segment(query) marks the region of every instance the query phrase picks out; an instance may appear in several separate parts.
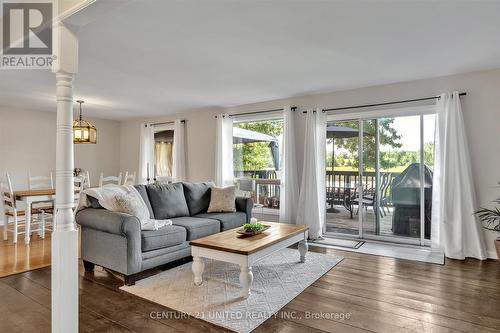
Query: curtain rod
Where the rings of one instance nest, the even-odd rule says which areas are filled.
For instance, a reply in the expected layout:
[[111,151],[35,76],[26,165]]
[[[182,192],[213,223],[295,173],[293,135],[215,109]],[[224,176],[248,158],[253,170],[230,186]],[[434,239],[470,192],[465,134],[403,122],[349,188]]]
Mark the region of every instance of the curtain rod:
[[[279,109],[263,110],[259,111],[249,112],[243,113],[229,114],[229,117],[236,116],[242,116],[255,114],[266,113],[274,112],[283,111],[283,107]],[[290,110],[294,111],[298,108],[294,106],[290,108],[292,109]],[[214,117],[217,118],[217,116]]]
[[[371,104],[352,106],[345,107],[331,108],[321,110],[324,112],[345,110],[361,108],[372,107],[389,105],[407,103],[415,102],[419,101],[432,100],[440,99],[442,97],[438,96],[434,96],[432,97],[428,97],[413,99],[404,100],[388,102]],[[459,93],[459,96],[463,96],[467,95],[466,91],[461,93]],[[307,111],[303,111],[303,113],[307,113]]]
[[[173,124],[176,122],[174,121],[170,121],[166,122],[152,123],[146,123],[145,126],[146,128],[148,125],[153,126],[164,125],[169,124]],[[186,122],[185,120],[181,120],[181,123],[185,123]]]

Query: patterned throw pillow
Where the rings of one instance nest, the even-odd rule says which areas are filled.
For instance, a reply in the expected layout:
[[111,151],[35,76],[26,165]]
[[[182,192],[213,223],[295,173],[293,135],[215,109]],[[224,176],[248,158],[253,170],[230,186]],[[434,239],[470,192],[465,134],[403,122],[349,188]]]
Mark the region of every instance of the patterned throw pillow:
[[134,195],[129,193],[117,195],[115,198],[115,204],[117,211],[131,215],[137,217],[141,223],[141,225],[145,223],[149,220],[149,211],[144,209],[143,203]]
[[207,213],[218,212],[236,212],[235,201],[235,186],[231,186],[229,187],[221,188],[213,187],[211,190],[211,195],[210,204]]

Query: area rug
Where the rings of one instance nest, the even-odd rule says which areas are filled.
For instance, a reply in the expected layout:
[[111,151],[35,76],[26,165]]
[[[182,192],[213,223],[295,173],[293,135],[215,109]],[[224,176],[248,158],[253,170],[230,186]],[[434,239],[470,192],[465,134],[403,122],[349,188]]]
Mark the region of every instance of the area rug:
[[234,331],[244,333],[250,332],[276,313],[314,282],[340,262],[343,257],[312,252],[307,253],[305,263],[299,263],[299,254],[297,250],[287,248],[277,252],[263,259],[252,267],[254,279],[251,289],[251,294],[246,300],[239,296],[241,289],[239,282],[239,266],[219,261],[205,259],[205,267],[202,286],[195,286],[193,282],[191,262],[137,282],[135,286],[124,286],[120,289],[140,297],[186,314]]

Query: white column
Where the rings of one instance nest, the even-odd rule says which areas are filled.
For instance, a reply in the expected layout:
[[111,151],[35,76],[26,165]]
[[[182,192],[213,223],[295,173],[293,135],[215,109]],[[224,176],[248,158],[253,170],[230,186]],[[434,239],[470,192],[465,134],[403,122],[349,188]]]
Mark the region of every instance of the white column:
[[56,79],[57,122],[56,145],[56,196],[54,230],[52,236],[52,285],[51,289],[52,301],[51,321],[53,333],[78,333],[78,246],[78,233],[76,229],[72,210],[74,199],[73,171],[74,165],[72,124],[73,118],[73,81],[78,68],[78,40],[75,33],[59,21],[54,27],[53,33],[55,61],[53,67]]
[[55,231],[71,231],[76,230],[74,223],[73,213],[72,209],[74,202],[74,185],[73,180],[74,158],[73,135],[72,122],[73,124],[73,82],[74,74],[70,74],[63,72],[56,72],[56,79],[57,121],[56,146],[56,209],[57,207]]
[[73,175],[74,161],[73,154],[72,121],[73,93],[72,88],[74,75],[63,72],[56,72],[57,86],[56,94],[57,102],[56,168],[56,206],[55,225],[52,238],[52,333],[78,333],[78,233],[75,227],[72,208],[74,200]]

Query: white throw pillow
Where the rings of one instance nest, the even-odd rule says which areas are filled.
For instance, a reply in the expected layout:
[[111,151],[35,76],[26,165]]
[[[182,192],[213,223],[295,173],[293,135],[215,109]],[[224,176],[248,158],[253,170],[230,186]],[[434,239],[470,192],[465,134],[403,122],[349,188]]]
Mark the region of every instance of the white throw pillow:
[[231,186],[223,188],[211,187],[211,198],[209,207],[207,213],[218,212],[236,212],[235,201],[235,186]]
[[143,225],[148,222],[149,218],[149,211],[144,209],[143,204],[137,196],[131,193],[125,193],[116,195],[114,199],[115,203],[116,211],[128,214],[137,217],[141,223]]

